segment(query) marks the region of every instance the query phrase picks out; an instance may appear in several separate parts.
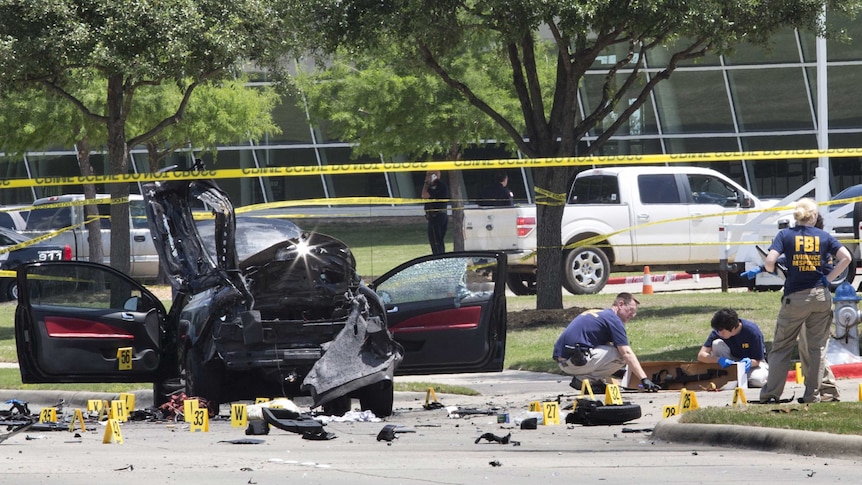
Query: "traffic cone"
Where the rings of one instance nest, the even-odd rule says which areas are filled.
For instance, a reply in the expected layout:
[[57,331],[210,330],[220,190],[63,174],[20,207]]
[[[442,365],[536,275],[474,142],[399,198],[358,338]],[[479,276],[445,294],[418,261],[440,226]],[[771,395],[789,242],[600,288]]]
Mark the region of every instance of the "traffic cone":
[[643,284],[642,293],[643,295],[653,294],[653,287],[650,272],[649,266],[644,266]]

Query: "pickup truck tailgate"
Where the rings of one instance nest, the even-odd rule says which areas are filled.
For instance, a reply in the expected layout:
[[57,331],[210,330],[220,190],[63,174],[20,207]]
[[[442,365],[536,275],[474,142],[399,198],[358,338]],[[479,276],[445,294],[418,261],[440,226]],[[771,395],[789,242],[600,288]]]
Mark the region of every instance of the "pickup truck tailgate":
[[531,210],[529,214],[523,213],[516,207],[495,207],[493,208],[480,208],[465,212],[464,226],[465,230],[465,250],[521,250],[535,247],[536,243],[535,226],[535,215]]

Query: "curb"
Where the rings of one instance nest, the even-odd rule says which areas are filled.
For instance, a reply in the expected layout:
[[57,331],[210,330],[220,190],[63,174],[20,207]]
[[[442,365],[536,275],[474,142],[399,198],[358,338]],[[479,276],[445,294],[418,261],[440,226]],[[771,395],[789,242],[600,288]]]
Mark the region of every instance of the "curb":
[[690,424],[679,424],[676,417],[660,421],[653,430],[652,437],[663,441],[703,444],[727,447],[729,443],[733,443],[733,447],[801,455],[810,455],[822,457],[858,459],[862,452],[862,436],[848,435],[838,435],[820,432],[791,430],[730,425]]
[[[703,274],[675,273],[668,272],[665,274],[650,274],[652,283],[661,282],[670,283],[668,282],[690,279],[694,279],[718,277],[718,274]],[[639,276],[617,277],[608,278],[607,284],[624,284],[643,283],[643,275]]]
[[[6,403],[11,400],[18,400],[28,404],[32,412],[36,412],[34,408],[38,409],[55,406],[62,401],[64,407],[87,409],[87,400],[104,400],[111,401],[119,399],[119,393],[91,392],[86,391],[24,390],[0,390],[0,402]],[[153,392],[149,390],[138,390],[129,392],[135,395],[135,408],[142,409],[154,406]]]

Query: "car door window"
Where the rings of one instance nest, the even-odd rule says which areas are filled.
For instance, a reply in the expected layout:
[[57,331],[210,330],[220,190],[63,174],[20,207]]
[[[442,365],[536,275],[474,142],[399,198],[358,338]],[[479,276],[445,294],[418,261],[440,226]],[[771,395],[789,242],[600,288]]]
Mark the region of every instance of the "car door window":
[[[30,301],[32,305],[42,306],[63,307],[68,309],[131,311],[146,312],[157,307],[155,302],[141,292],[134,282],[115,274],[91,267],[75,265],[61,266],[33,267],[29,269],[28,280]],[[134,302],[135,309],[129,309],[130,302]]]
[[738,194],[735,189],[724,181],[714,176],[697,174],[698,175],[688,175],[688,179],[692,194],[692,199],[695,204],[714,204],[726,207],[736,206],[738,199]]
[[398,305],[407,303],[443,299],[453,299],[457,302],[471,297],[487,295],[493,292],[494,285],[490,278],[493,268],[474,263],[471,257],[452,257],[421,262],[405,269],[379,284],[376,290],[386,305]]

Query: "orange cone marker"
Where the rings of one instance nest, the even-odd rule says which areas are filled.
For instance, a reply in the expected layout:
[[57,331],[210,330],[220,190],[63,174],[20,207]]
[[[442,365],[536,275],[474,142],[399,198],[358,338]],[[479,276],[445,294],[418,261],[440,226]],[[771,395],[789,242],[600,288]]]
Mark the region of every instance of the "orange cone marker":
[[653,287],[650,272],[649,266],[644,266],[643,284],[642,293],[643,295],[653,294]]

